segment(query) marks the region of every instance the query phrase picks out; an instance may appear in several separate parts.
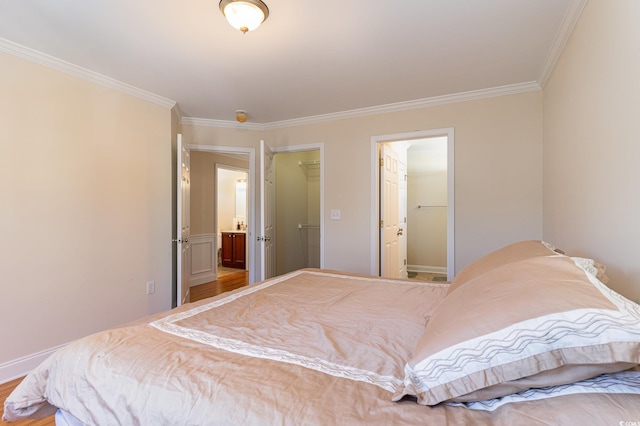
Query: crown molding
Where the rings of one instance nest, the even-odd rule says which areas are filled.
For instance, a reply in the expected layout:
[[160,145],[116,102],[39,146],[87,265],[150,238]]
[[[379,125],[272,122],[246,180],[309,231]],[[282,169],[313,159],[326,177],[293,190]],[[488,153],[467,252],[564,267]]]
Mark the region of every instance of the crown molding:
[[265,124],[265,129],[273,129],[312,124],[322,122],[353,118],[365,116],[411,110],[440,105],[463,102],[501,96],[540,90],[541,89],[537,82],[528,82],[523,83],[458,93],[414,100],[345,111],[315,116],[281,121]]
[[183,117],[180,124],[186,125],[190,125],[207,127],[230,128],[238,129],[243,130],[265,130],[265,125],[258,123],[240,123],[236,121],[226,120],[222,120],[210,119],[187,117]]
[[[417,109],[428,107],[508,95],[541,90],[541,85],[537,82],[528,82],[420,99],[332,113],[266,123],[239,123],[235,121],[185,117],[176,102],[144,90],[40,52],[5,39],[0,38],[0,51],[8,53],[32,61],[66,73],[157,104],[170,109],[176,107],[175,112],[180,120],[181,124],[199,126],[237,129],[242,130],[266,130],[314,124],[324,122]],[[566,28],[572,28],[587,0],[574,0],[571,6],[582,5],[574,19],[572,25]],[[574,14],[568,13],[567,16]]]
[[212,127],[219,127],[260,130],[267,130],[314,124],[324,122],[402,111],[418,109],[432,106],[448,104],[528,92],[542,90],[537,82],[522,83],[440,96],[358,109],[326,114],[267,123],[261,124],[247,123],[240,125],[232,121],[185,117],[181,120],[183,124]]
[[175,103],[175,104],[171,109],[172,114],[174,115],[179,123],[181,123],[184,116],[184,114],[180,107],[181,106],[177,103]]
[[0,37],[0,51],[52,68],[65,73],[142,99],[170,109],[176,105],[175,101],[160,96],[87,69],[81,67],[38,51],[18,44]]
[[553,42],[548,52],[542,67],[538,80],[540,87],[544,88],[553,70],[581,15],[589,0],[573,0],[570,5],[556,34]]

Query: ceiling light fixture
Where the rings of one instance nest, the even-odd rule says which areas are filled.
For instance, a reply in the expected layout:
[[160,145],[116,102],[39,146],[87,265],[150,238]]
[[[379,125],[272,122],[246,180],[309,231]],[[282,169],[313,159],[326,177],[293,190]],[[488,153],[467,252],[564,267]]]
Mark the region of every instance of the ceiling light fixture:
[[236,120],[240,123],[244,123],[247,121],[248,117],[246,111],[242,110],[237,110],[236,113]]
[[230,25],[244,33],[258,28],[262,22],[266,20],[269,14],[269,10],[265,3],[260,0],[221,0],[219,6],[221,11],[226,18]]

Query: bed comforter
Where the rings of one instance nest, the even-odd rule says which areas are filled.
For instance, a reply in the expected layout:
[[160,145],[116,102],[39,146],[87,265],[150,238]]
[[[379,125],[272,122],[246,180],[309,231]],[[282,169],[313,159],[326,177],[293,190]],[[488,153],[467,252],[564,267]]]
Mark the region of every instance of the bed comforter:
[[311,269],[298,271],[158,315],[137,323],[88,336],[59,350],[27,377],[5,402],[5,420],[16,420],[47,415],[60,408],[87,425],[187,425],[232,424],[253,425],[276,424],[492,424],[503,425],[526,424],[640,424],[640,372],[633,370],[573,385],[520,394],[483,403],[444,403],[431,407],[417,404],[411,397],[392,403],[393,392],[403,383],[404,368],[434,309],[447,293],[448,284],[393,280]]

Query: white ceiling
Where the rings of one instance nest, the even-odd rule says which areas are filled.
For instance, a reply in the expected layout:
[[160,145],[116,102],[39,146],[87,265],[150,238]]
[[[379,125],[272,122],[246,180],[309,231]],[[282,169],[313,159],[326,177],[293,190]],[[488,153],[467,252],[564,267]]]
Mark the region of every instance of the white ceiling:
[[13,43],[45,54],[178,103],[181,114],[185,117],[213,120],[233,121],[237,109],[247,110],[250,123],[274,123],[396,104],[411,106],[414,101],[502,87],[533,90],[542,83],[570,30],[581,0],[265,0],[270,10],[270,17],[260,28],[244,35],[230,26],[219,11],[217,0],[2,0],[0,7],[0,50],[16,51]]

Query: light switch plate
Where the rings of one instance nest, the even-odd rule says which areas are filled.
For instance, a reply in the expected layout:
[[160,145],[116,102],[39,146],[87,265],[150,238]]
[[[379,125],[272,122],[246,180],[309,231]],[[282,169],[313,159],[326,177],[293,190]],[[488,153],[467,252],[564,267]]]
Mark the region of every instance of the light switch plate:
[[331,219],[333,220],[337,220],[341,219],[341,211],[338,209],[332,209],[331,212]]

